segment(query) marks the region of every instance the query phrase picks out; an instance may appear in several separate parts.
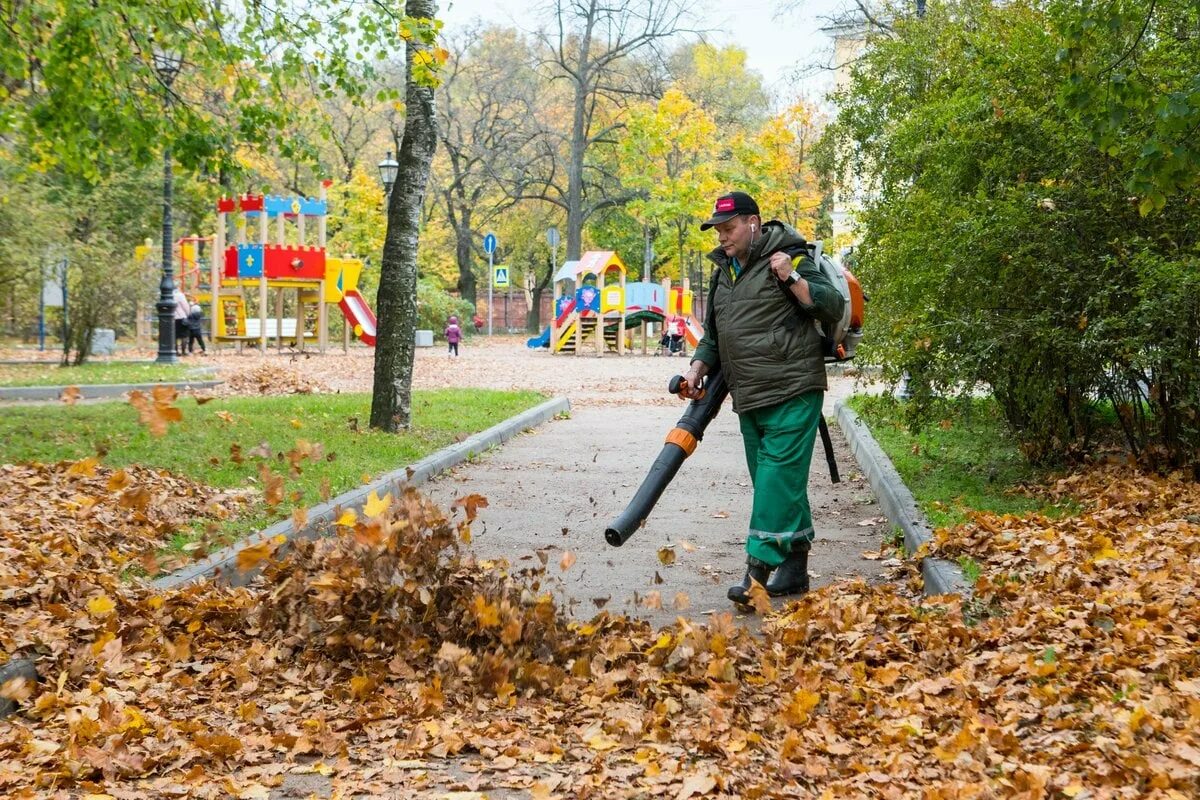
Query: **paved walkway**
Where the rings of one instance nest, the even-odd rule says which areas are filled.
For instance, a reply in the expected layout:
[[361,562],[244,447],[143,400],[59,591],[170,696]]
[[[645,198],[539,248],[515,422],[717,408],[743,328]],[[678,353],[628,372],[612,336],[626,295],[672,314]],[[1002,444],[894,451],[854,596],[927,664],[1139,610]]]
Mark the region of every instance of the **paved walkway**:
[[[553,421],[424,486],[429,494],[444,505],[465,494],[482,494],[489,499],[474,528],[476,553],[483,558],[506,557],[516,565],[538,563],[535,551],[544,552],[552,575],[561,577],[561,591],[577,616],[590,617],[599,607],[647,617],[656,625],[672,622],[681,612],[674,607],[677,593],[688,596],[684,616],[695,618],[733,608],[725,596],[727,585],[742,578],[745,558],[743,546],[752,494],[736,418],[727,405],[710,427],[695,454],[683,466],[642,529],[621,548],[610,547],[603,538],[605,526],[626,507],[661,448],[664,436],[682,414],[683,405],[578,405],[569,419]],[[843,482],[832,485],[818,441],[810,478],[810,494],[818,536],[809,562],[817,586],[853,575],[881,580],[880,560],[862,554],[876,554],[889,527],[836,426],[832,432]],[[836,398],[851,391],[851,379],[837,378],[827,399],[828,415]],[[576,563],[564,572],[559,566],[566,550],[574,554]],[[659,549],[672,547],[675,563],[661,563]],[[661,609],[644,599],[656,590],[661,598]]]

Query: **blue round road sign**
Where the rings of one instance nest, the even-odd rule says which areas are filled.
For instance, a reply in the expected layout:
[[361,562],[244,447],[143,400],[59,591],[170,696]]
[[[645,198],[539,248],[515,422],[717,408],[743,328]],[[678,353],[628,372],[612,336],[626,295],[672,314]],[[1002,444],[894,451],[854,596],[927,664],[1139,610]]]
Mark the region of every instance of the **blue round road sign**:
[[490,255],[495,252],[497,245],[497,239],[494,233],[488,233],[484,239],[483,246],[484,252]]

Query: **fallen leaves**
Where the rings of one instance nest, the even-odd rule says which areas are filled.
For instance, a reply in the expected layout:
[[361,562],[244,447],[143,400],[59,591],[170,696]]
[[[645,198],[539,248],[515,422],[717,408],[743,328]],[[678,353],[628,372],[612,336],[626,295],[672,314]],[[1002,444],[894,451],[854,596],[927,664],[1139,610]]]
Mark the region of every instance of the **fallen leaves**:
[[275,364],[258,364],[252,367],[238,370],[223,376],[224,383],[216,388],[215,392],[224,396],[231,395],[279,395],[321,393],[327,393],[330,389],[320,381],[310,378],[298,370]]
[[137,410],[140,422],[145,425],[153,436],[160,437],[166,434],[169,423],[182,421],[182,412],[174,403],[178,397],[178,393],[172,386],[154,386],[149,397],[139,390],[129,392],[129,403]]
[[[460,548],[459,526],[412,489],[398,493],[374,516],[341,515],[338,525],[371,533],[300,543],[279,562],[264,557],[261,584],[237,591],[203,584],[164,594],[112,576],[134,551],[114,536],[99,547],[64,535],[100,515],[109,522],[159,511],[159,500],[127,508],[116,501],[138,486],[159,497],[144,473],[130,469],[127,486],[99,465],[91,478],[55,468],[0,468],[0,502],[32,508],[21,516],[0,515],[0,653],[35,652],[44,680],[0,732],[0,795],[38,796],[52,786],[75,796],[261,796],[292,769],[327,778],[343,796],[478,794],[502,787],[537,797],[855,796],[1123,796],[1130,787],[1164,796],[1195,796],[1200,788],[1200,671],[1194,639],[1200,620],[1194,573],[1200,550],[1200,488],[1186,482],[1107,473],[1074,478],[1054,488],[1082,502],[1080,515],[1059,519],[976,516],[968,526],[938,532],[935,550],[948,557],[969,556],[982,565],[974,599],[914,601],[901,587],[852,581],[822,588],[764,618],[761,634],[747,632],[727,613],[654,630],[646,623],[602,611],[586,622],[571,620],[555,603],[544,550],[532,569],[476,560]],[[305,754],[321,759],[324,771],[288,760]],[[557,566],[569,570],[576,556],[565,551]],[[643,599],[662,608],[663,596],[653,591]],[[689,601],[678,591],[672,605],[682,611]],[[751,595],[770,606],[762,586]]]

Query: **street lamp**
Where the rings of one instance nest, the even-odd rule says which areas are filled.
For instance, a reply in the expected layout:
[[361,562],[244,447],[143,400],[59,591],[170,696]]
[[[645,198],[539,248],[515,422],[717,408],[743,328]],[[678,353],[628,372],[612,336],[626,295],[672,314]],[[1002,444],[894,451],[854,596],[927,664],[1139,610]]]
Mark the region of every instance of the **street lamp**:
[[389,198],[398,174],[399,166],[398,162],[393,157],[391,151],[387,151],[385,159],[379,162],[378,167],[380,178],[385,190],[385,197]]
[[[159,343],[156,363],[177,363],[174,314],[175,304],[174,296],[175,286],[173,275],[173,224],[172,215],[173,183],[171,151],[169,145],[163,147],[163,209],[162,232],[162,276],[160,284],[160,296],[156,306],[159,322]],[[182,58],[178,53],[165,50],[155,50],[153,54],[153,65],[164,90],[164,106],[170,108],[171,87],[181,68]]]

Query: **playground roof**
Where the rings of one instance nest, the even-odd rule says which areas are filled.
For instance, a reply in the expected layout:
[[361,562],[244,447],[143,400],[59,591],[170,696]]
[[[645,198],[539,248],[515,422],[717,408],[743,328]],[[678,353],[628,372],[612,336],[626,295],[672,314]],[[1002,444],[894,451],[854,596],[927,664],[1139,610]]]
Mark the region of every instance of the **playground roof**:
[[565,261],[554,277],[554,281],[565,280],[576,281],[581,274],[592,274],[599,275],[614,265],[624,273],[626,269],[624,264],[614,251],[587,251],[579,260]]

